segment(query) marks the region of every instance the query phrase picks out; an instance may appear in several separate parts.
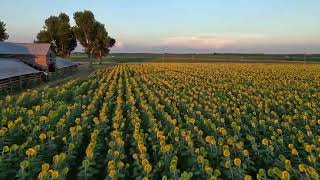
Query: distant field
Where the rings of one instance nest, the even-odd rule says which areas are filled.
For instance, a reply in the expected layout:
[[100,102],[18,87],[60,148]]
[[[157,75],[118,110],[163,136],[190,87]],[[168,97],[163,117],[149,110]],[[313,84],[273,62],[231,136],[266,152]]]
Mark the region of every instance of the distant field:
[[[304,62],[305,60],[308,62],[320,62],[320,55],[307,55],[306,58],[303,54],[285,55],[276,55],[254,54],[164,54],[166,55],[160,54],[136,53],[114,53],[116,54],[111,54],[107,57],[103,58],[103,62],[121,63],[136,62],[166,62],[175,63],[173,62],[182,63],[205,63],[228,62],[252,62],[250,63],[259,62],[275,63],[282,62],[287,62],[287,61],[291,62],[300,61]],[[70,60],[77,62],[88,62],[88,57],[84,54],[73,54]]]

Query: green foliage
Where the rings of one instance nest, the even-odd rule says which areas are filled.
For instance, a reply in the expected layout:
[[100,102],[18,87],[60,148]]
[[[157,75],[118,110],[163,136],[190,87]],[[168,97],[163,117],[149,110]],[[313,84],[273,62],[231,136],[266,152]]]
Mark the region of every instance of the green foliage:
[[109,37],[107,32],[105,28],[105,25],[95,20],[94,14],[90,11],[84,10],[86,11],[81,11],[74,13],[74,18],[76,25],[74,28],[75,35],[77,39],[80,43],[85,49],[86,54],[89,56],[90,60],[90,65],[92,64],[92,60],[91,57],[93,56],[97,58],[101,61],[102,57],[108,54],[110,50],[108,49],[112,47],[113,47],[115,43],[115,39]]
[[93,48],[92,49],[94,39],[95,37],[95,25],[96,21],[94,16],[92,12],[90,11],[86,11],[86,10],[82,12],[78,12],[74,13],[74,18],[76,25],[74,28],[75,35],[77,39],[80,43],[85,49],[85,51],[89,56],[92,54]]
[[98,59],[100,64],[102,63],[102,58],[108,54],[109,54],[110,50],[110,48],[114,46],[116,42],[115,39],[112,38],[108,36],[108,33],[105,28],[103,24],[97,23],[96,24],[96,32],[97,30],[96,37],[94,43],[94,57]]
[[37,42],[50,43],[52,44],[55,50],[55,51],[59,56],[68,57],[73,50],[74,50],[77,45],[77,42],[72,28],[70,24],[70,20],[67,14],[62,13],[58,16],[50,16],[47,20],[46,18],[44,29],[39,32],[37,36]]
[[9,37],[9,36],[6,32],[6,26],[5,28],[6,24],[5,23],[0,21],[0,41],[4,41],[8,39]]

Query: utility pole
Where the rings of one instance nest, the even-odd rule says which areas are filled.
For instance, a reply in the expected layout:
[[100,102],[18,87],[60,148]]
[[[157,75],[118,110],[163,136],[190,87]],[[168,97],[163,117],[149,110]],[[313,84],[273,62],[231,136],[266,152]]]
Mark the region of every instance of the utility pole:
[[163,73],[165,77],[165,47],[163,50],[163,59],[162,57],[163,65]]

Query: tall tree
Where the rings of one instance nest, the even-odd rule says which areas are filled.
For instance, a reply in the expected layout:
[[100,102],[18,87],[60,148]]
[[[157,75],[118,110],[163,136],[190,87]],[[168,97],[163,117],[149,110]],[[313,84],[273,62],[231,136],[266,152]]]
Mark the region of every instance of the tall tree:
[[69,16],[64,13],[60,13],[60,15],[58,16],[51,16],[47,19],[45,21],[45,25],[41,31],[37,34],[37,42],[40,42],[51,43],[54,48],[56,52],[59,56],[68,57],[70,57],[71,52],[74,50],[77,45],[77,41],[73,31],[73,29],[70,24],[70,21]]
[[6,26],[5,28],[6,24],[5,23],[0,21],[0,41],[4,41],[8,39],[9,37],[9,36],[6,32]]
[[93,52],[96,59],[97,58],[99,60],[99,64],[102,64],[102,58],[108,54],[109,54],[110,50],[110,48],[114,46],[115,44],[115,39],[112,38],[108,36],[108,32],[106,30],[104,25],[100,23],[97,22],[96,25],[96,36],[93,44],[94,50]]
[[89,65],[91,68],[92,62],[92,56],[94,52],[93,43],[95,39],[96,33],[95,35],[97,24],[96,26],[96,21],[94,15],[91,11],[85,10],[83,11],[75,12],[74,15],[74,19],[76,24],[74,27],[75,36],[80,43],[85,49],[85,51],[89,58]]
[[[104,24],[102,24],[99,22],[95,20],[94,14],[90,11],[84,10],[86,11],[82,11],[74,13],[74,19],[76,24],[74,28],[75,29],[74,31],[77,39],[84,48],[89,58],[89,65],[92,66],[92,58],[93,56],[99,59],[101,65],[102,57],[109,53],[109,48],[113,46],[115,44],[115,40],[110,41],[111,39],[108,35],[108,33],[105,28]],[[110,47],[110,42],[113,43]]]

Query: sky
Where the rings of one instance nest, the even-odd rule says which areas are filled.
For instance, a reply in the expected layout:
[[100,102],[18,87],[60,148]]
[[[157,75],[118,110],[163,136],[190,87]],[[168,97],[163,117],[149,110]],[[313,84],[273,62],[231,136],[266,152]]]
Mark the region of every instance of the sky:
[[[0,21],[4,21],[7,25],[7,29],[10,36],[9,42],[33,42],[38,32],[42,29],[45,19],[52,15],[57,15],[61,12],[65,12],[72,19],[74,11],[91,10],[95,15],[96,19],[105,25],[110,35],[117,40],[117,45],[111,52],[125,52],[188,53],[211,53],[215,52],[222,53],[297,53],[320,53],[320,0],[314,0],[188,0],[119,0],[113,1],[107,0],[1,0]],[[83,48],[77,47],[78,52]]]

